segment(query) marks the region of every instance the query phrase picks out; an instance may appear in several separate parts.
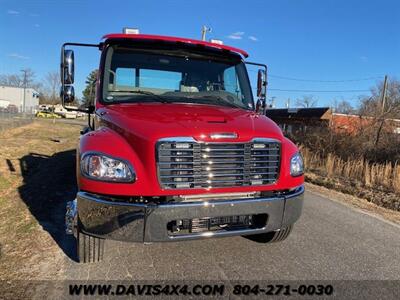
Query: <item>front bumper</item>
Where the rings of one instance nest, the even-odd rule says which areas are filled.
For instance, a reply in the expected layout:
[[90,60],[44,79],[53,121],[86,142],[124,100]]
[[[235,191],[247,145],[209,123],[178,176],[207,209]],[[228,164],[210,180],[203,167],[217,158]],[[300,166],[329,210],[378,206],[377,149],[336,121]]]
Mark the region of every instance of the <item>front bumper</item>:
[[[206,237],[217,237],[254,234],[273,231],[286,227],[296,222],[300,217],[303,204],[304,186],[300,186],[291,193],[268,198],[261,198],[237,200],[224,200],[201,202],[193,202],[155,205],[151,204],[117,202],[112,198],[81,192],[77,196],[77,205],[79,228],[85,233],[102,238],[134,242],[161,242],[196,239]],[[175,236],[169,234],[167,228],[168,222],[180,219],[188,219],[243,215],[253,215],[256,214],[267,214],[267,222],[263,228],[252,228],[237,230],[194,233]]]

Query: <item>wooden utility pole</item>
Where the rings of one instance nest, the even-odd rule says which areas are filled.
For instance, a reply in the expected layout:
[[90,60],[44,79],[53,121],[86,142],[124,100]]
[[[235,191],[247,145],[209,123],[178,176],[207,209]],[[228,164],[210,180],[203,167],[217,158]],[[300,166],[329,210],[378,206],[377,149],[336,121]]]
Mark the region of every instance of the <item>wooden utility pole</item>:
[[385,106],[386,102],[387,84],[387,75],[385,75],[384,82],[382,90],[381,99],[381,120],[377,133],[375,142],[375,146],[378,145],[381,133],[385,120]]
[[385,75],[384,81],[382,94],[381,101],[381,111],[383,115],[384,112],[386,99],[387,87],[387,77],[389,76]]
[[26,96],[27,80],[27,72],[29,72],[25,69],[24,69],[20,71],[24,73],[23,86],[24,90],[23,91],[23,104],[22,111],[25,115],[26,101]]

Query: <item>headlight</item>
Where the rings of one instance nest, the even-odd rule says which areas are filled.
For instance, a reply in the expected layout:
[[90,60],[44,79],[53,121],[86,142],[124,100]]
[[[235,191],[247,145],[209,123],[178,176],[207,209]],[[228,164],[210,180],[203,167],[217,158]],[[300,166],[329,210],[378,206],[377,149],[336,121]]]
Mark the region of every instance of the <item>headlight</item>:
[[299,152],[292,156],[290,163],[290,175],[294,177],[302,175],[304,172],[304,164],[303,159],[300,153]]
[[87,153],[82,156],[81,163],[81,171],[84,176],[95,180],[115,182],[133,182],[136,176],[134,170],[131,165],[127,162],[120,159],[110,157],[103,154],[97,153]]

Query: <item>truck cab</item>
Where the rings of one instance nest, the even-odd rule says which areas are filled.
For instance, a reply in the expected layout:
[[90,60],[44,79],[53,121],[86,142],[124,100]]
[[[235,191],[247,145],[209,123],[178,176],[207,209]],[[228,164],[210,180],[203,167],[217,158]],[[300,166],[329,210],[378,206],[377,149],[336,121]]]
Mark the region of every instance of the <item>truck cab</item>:
[[[105,35],[100,44],[87,44],[67,43],[62,46],[61,61],[62,101],[64,105],[74,100],[74,52],[67,48],[80,46],[97,48],[101,53],[94,104],[86,112],[90,114],[88,129],[81,135],[77,149],[77,182],[79,189],[75,200],[68,203],[66,217],[66,230],[77,237],[78,258],[80,262],[94,262],[102,259],[106,239],[143,243],[162,242],[174,242],[213,237],[244,236],[265,243],[284,240],[301,214],[304,190],[304,167],[302,157],[297,147],[283,135],[279,127],[264,115],[266,88],[266,65],[244,61],[249,56],[245,51],[224,45],[218,41],[209,42],[175,37],[139,34],[131,33]],[[259,66],[256,95],[253,95],[246,64]]]

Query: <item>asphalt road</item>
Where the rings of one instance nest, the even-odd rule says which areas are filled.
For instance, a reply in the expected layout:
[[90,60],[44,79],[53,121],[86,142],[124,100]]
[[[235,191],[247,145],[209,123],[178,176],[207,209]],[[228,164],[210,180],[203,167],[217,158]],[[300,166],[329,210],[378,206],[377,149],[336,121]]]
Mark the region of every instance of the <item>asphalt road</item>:
[[340,203],[306,192],[303,214],[288,239],[284,242],[271,244],[260,244],[242,237],[211,239],[197,241],[143,245],[108,241],[104,262],[95,264],[79,264],[66,257],[64,267],[66,279],[101,280],[107,279],[123,280],[267,280],[400,280],[400,226],[382,220]]

